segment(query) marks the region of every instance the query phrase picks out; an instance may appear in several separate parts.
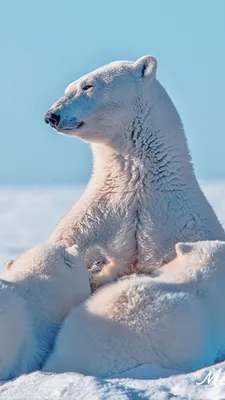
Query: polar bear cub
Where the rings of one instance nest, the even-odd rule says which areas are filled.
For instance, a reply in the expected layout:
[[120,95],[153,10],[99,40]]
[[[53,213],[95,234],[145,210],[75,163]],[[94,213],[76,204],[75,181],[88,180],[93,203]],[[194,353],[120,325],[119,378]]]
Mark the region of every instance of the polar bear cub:
[[177,369],[183,371],[190,371],[206,366],[225,356],[225,315],[224,311],[225,297],[225,242],[213,241],[191,243],[181,243],[176,245],[177,257],[163,271],[161,276],[155,278],[134,276],[110,285],[99,290],[91,297],[72,311],[64,323],[55,344],[55,349],[44,367],[45,371],[61,372],[70,371],[78,372],[99,377],[107,377],[127,370],[143,363],[153,363],[161,367]]
[[55,336],[63,320],[72,308],[87,298],[90,294],[89,277],[81,257],[78,253],[76,246],[68,248],[62,245],[53,245],[46,244],[30,249],[17,258],[1,277],[0,284],[0,380],[13,378],[23,373],[27,373],[41,368],[45,358],[51,350]]

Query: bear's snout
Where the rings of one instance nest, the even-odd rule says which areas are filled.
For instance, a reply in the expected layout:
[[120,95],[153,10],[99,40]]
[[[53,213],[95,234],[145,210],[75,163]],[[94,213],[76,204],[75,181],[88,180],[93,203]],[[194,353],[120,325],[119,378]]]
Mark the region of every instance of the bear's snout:
[[60,119],[60,115],[55,114],[51,112],[47,112],[44,119],[46,123],[50,125],[51,127],[56,128],[58,126]]

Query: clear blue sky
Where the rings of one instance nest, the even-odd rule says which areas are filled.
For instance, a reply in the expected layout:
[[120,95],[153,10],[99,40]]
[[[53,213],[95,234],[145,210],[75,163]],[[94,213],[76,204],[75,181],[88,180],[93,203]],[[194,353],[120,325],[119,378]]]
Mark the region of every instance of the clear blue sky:
[[225,0],[114,0],[109,2],[105,0],[0,0],[0,32],[1,42],[0,83],[1,93],[0,98],[1,136],[0,159],[0,184],[34,184],[81,183],[87,181],[91,170],[91,154],[88,145],[76,139],[59,136],[45,124],[43,118],[47,109],[63,92],[67,84],[82,75],[97,67],[114,60],[124,59],[133,60],[145,54],[152,54],[158,58],[158,78],[168,91],[180,112],[185,128],[198,177],[202,179],[225,179],[225,38]]

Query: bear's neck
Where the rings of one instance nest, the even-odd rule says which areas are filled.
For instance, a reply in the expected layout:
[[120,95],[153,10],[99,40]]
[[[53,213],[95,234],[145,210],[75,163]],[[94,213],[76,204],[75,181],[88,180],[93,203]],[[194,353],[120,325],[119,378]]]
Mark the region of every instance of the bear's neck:
[[[58,296],[54,294],[52,287],[48,288],[48,286],[43,285],[43,277],[40,275],[39,277],[31,272],[31,274],[21,274],[21,280],[15,279],[15,282],[18,292],[22,298],[26,299],[26,304],[30,317],[30,321],[35,339],[39,349],[37,355],[41,361],[47,355],[45,354],[52,346],[53,342],[61,324],[63,319],[57,306]],[[13,276],[11,280],[13,280]]]
[[92,147],[94,158],[94,169],[93,178],[97,180],[99,185],[101,180],[104,186],[109,182],[119,185],[120,189],[124,185],[124,190],[132,179],[147,184],[150,190],[170,191],[188,189],[198,186],[194,172],[181,120],[177,111],[169,97],[161,85],[156,81],[151,91],[151,103],[146,101],[142,98],[138,98],[138,103],[136,108],[140,111],[132,120],[127,121],[127,128],[117,134],[110,135],[115,138],[114,143],[107,145],[94,144]]
[[[19,328],[19,334],[21,338],[20,343],[20,348],[12,364],[16,375],[15,376],[19,375],[25,372],[28,373],[41,368],[45,360],[48,356],[53,348],[54,340],[59,330],[62,319],[59,324],[57,320],[55,324],[55,320],[49,312],[46,312],[46,306],[51,302],[48,295],[45,291],[40,290],[42,285],[37,283],[35,277],[30,278],[28,274],[21,272],[15,272],[12,268],[2,276],[5,281],[13,284],[15,292],[18,295],[25,301],[25,312],[27,313],[27,317]],[[45,304],[43,304],[43,294],[46,298]],[[17,333],[15,329],[15,336]]]
[[[196,179],[191,161],[185,136],[180,118],[172,102],[160,84],[157,83],[153,98],[152,106],[141,100],[137,107],[140,111],[133,120],[127,123],[127,129],[114,136],[118,138],[112,145],[100,145],[96,144],[92,146],[94,161],[93,175],[86,193],[86,198],[91,199],[98,197],[107,198],[115,208],[117,204],[125,210],[129,208],[138,215],[146,215],[151,222],[150,227],[153,260],[160,259],[161,255],[178,241],[224,239],[224,232],[213,210],[201,190]],[[146,228],[146,224],[142,224],[142,230]],[[109,136],[113,137],[111,131]]]

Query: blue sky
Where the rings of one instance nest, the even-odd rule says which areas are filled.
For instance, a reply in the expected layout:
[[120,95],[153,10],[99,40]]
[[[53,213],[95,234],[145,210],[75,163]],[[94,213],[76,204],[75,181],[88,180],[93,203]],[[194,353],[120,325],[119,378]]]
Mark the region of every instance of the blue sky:
[[179,111],[183,120],[197,174],[200,179],[225,179],[225,125],[224,121],[225,65],[225,0],[219,0],[154,0],[114,0],[110,2],[102,0],[32,0],[1,0],[0,9],[0,26],[1,48],[0,79],[1,94],[0,99],[1,133],[0,162],[0,184],[56,184],[81,183],[87,181],[91,170],[91,155],[89,146],[77,139],[59,136],[44,123],[44,114],[49,107],[63,92],[68,83],[97,67],[114,60],[124,59],[133,60],[145,54],[152,54],[158,58],[158,78],[168,91]]

